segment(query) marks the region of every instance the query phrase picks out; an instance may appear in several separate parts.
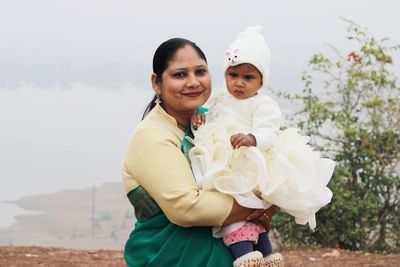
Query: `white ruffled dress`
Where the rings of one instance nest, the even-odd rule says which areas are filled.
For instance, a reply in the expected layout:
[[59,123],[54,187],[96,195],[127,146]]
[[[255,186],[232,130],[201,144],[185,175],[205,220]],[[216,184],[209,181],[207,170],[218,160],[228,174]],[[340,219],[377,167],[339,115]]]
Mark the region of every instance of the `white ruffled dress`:
[[[189,155],[196,181],[203,190],[215,190],[232,195],[240,205],[252,208],[266,208],[274,204],[282,210],[293,216],[298,224],[309,224],[310,228],[316,228],[315,213],[331,201],[332,194],[327,185],[333,173],[335,164],[332,160],[323,158],[308,145],[309,137],[301,136],[296,129],[292,128],[280,131],[280,125],[281,113],[277,104],[270,97],[259,93],[253,97],[247,99],[239,100],[228,94],[224,93],[217,96],[210,101],[210,110],[207,114],[207,122],[195,132],[194,147],[190,150]],[[253,134],[257,141],[257,147],[241,147],[237,149],[233,149],[230,142],[230,136],[236,133]],[[243,222],[221,232],[220,236],[240,227]]]

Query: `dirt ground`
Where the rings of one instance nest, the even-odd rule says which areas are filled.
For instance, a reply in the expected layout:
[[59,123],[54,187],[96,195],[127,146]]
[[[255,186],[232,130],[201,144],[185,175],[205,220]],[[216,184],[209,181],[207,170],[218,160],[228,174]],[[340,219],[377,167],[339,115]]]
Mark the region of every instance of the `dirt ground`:
[[[50,266],[54,267],[69,266],[94,266],[99,267],[126,266],[123,257],[122,251],[102,250],[74,250],[58,248],[28,247],[0,247],[0,266],[4,267],[37,266]],[[337,266],[341,267],[350,266],[361,266],[366,267],[385,266],[389,267],[400,266],[400,254],[378,254],[355,252],[351,252],[343,250],[324,249],[314,248],[304,248],[293,250],[285,250],[281,252],[285,260],[285,266],[290,267],[304,266],[311,267],[325,267]]]

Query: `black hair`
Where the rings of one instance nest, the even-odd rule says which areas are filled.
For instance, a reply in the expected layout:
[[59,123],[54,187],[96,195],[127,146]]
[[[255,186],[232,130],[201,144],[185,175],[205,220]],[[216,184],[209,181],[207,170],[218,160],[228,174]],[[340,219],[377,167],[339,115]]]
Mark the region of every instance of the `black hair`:
[[[182,38],[172,38],[162,43],[156,50],[153,57],[153,73],[156,74],[158,82],[162,82],[162,74],[168,67],[169,63],[173,58],[178,50],[184,46],[188,45],[195,49],[199,56],[201,58],[207,63],[206,57],[202,50],[193,42],[189,40]],[[142,117],[142,119],[154,108],[155,104],[155,100],[157,99],[157,95],[155,95],[149,104],[148,104]]]

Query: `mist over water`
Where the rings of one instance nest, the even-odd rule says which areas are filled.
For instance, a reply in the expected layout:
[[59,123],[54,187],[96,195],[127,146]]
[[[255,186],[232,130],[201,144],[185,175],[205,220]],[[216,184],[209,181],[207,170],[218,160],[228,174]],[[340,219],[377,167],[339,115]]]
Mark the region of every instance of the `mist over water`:
[[1,220],[0,218],[0,229],[5,228],[17,222],[17,221],[14,216],[21,215],[26,215],[37,214],[41,212],[30,211],[25,209],[20,208],[18,205],[11,203],[1,203],[0,201]]
[[111,90],[87,87],[83,85],[76,84],[66,90],[58,88],[46,89],[31,87],[23,87],[16,90],[0,90],[0,123],[1,127],[0,136],[0,201],[17,199],[23,196],[69,189],[86,187],[99,184],[106,181],[121,181],[120,167],[131,132],[140,120],[145,106],[150,100],[153,94],[151,89],[143,90],[127,87]]

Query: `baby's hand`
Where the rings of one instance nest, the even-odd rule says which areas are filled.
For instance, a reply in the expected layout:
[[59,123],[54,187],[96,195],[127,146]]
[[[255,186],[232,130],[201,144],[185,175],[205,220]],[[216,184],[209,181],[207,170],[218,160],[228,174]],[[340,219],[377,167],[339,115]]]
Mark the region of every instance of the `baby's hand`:
[[196,113],[196,114],[192,116],[191,123],[193,128],[196,130],[202,125],[206,122],[206,118],[205,114]]
[[251,134],[247,134],[239,133],[231,136],[230,141],[232,145],[233,148],[236,149],[242,146],[248,146],[246,147],[252,146],[256,146],[256,141],[255,137]]

